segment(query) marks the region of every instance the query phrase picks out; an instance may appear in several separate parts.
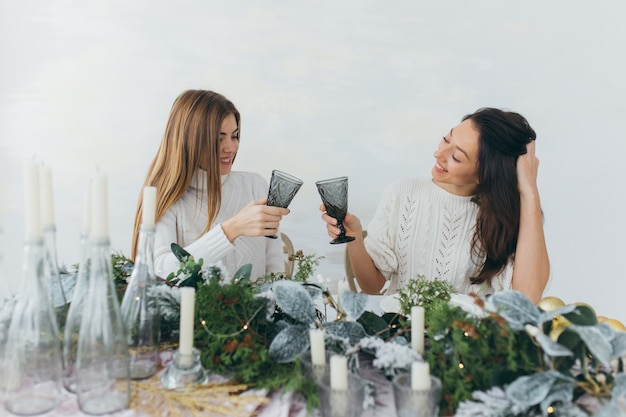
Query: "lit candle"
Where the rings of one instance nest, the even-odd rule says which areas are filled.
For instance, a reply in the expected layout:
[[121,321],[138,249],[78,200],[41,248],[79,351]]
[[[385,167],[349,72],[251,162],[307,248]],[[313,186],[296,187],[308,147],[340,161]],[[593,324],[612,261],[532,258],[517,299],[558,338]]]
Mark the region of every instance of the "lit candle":
[[193,351],[194,316],[195,300],[195,289],[192,287],[180,287],[180,320],[179,343],[179,354],[182,356],[191,356]]
[[411,334],[412,348],[422,356],[424,352],[424,308],[420,306],[413,306],[411,309]]
[[345,356],[337,355],[333,355],[330,359],[330,379],[331,389],[336,390],[347,390],[348,386],[347,359]]
[[83,220],[82,231],[81,231],[84,235],[88,235],[91,229],[92,205],[92,193],[91,182],[88,182],[84,195],[83,210]]
[[31,161],[27,161],[24,168],[24,179],[25,183],[24,190],[24,209],[26,222],[25,223],[25,234],[26,240],[31,242],[40,241],[42,238],[40,212],[39,177],[39,170],[37,165]]
[[150,186],[145,186],[144,189],[142,207],[142,226],[149,227],[153,227],[155,224],[156,202],[156,187]]
[[53,201],[52,178],[51,168],[46,166],[40,166],[40,190],[41,224],[42,230],[54,228],[54,206]]
[[108,225],[108,182],[105,174],[98,172],[93,179],[92,198],[92,211],[91,234],[92,239],[99,240],[109,240]]
[[420,390],[418,391],[430,390],[431,384],[429,365],[427,362],[421,362],[417,361],[412,363],[411,374],[411,386],[413,390]]
[[324,366],[326,363],[325,356],[326,356],[325,352],[324,331],[317,329],[310,329],[309,333],[310,337],[311,353],[311,360],[313,366],[318,365]]

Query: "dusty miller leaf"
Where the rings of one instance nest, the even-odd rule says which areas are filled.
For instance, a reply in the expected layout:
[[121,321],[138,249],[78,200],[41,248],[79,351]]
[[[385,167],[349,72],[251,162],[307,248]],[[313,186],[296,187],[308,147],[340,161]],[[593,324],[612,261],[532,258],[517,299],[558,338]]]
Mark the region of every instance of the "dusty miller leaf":
[[578,334],[583,342],[598,361],[608,366],[610,365],[611,356],[613,349],[610,341],[605,338],[600,330],[598,330],[596,326],[587,326],[571,325],[567,328]]
[[277,281],[273,284],[274,294],[278,307],[286,314],[295,320],[301,323],[306,324],[312,323],[316,319],[315,307],[308,291],[299,283],[288,280]]
[[547,410],[549,406],[555,403],[561,403],[563,404],[572,402],[574,392],[575,384],[573,381],[568,381],[561,383],[555,383],[550,391],[546,397],[541,403],[541,410]]
[[326,323],[324,326],[326,330],[329,334],[334,335],[339,337],[348,338],[351,345],[355,345],[363,338],[367,336],[367,335],[362,325],[356,322],[344,322],[339,321],[335,322]]
[[554,357],[573,356],[573,352],[562,345],[553,341],[551,338],[543,333],[539,333],[536,337],[537,342],[538,342],[545,353],[550,356]]
[[299,355],[307,349],[310,345],[309,334],[309,327],[302,325],[292,325],[280,331],[272,341],[269,348],[269,354],[272,359],[278,363],[285,363],[293,361],[295,357]]
[[612,356],[613,358],[617,357],[626,356],[626,332],[616,332],[615,335],[611,341],[612,349]]
[[555,310],[551,311],[541,311],[537,320],[538,327],[540,327],[546,322],[551,320],[555,317],[559,315],[563,315],[571,312],[575,310],[577,306],[574,304],[569,304]]
[[531,323],[536,324],[540,314],[539,310],[528,298],[518,291],[512,290],[503,291],[497,292],[488,298],[487,302],[491,310],[498,312],[503,317],[506,319],[510,327],[515,330],[523,330],[526,323]]
[[356,293],[351,291],[343,291],[340,295],[341,304],[344,309],[350,316],[356,320],[362,315],[366,308],[369,297],[367,294],[360,293]]
[[521,406],[528,407],[538,404],[546,398],[552,387],[552,386],[559,376],[558,372],[554,371],[547,371],[545,372],[519,377],[506,388],[506,393],[508,398],[515,403]]

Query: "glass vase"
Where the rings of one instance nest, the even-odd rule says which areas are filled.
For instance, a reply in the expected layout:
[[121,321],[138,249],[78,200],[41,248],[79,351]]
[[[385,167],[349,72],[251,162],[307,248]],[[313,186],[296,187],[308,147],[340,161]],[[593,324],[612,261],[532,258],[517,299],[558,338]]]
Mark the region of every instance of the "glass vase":
[[80,239],[80,260],[76,283],[73,292],[71,301],[64,328],[63,347],[63,384],[68,391],[72,392],[76,392],[76,369],[78,346],[79,335],[87,292],[89,287],[89,275],[90,255],[88,233],[82,232]]
[[49,300],[47,292],[43,284],[43,241],[27,241],[24,247],[23,276],[22,286],[18,293],[5,348],[5,369],[2,378],[5,389],[5,406],[11,413],[21,415],[35,415],[47,412],[55,408],[62,391],[61,378],[62,369],[59,337],[57,324]]
[[129,359],[124,327],[122,323],[119,304],[114,285],[110,247],[108,238],[91,239],[91,257],[89,271],[89,285],[79,333],[76,367],[76,392],[80,409],[86,414],[97,415],[111,413],[127,408],[130,400],[130,382]]
[[154,375],[157,371],[159,360],[159,336],[160,332],[158,303],[155,297],[156,276],[154,265],[154,235],[155,227],[142,225],[139,233],[137,249],[135,260],[128,286],[125,291],[121,306],[121,314],[125,329],[130,358],[130,371],[131,379],[144,379]]

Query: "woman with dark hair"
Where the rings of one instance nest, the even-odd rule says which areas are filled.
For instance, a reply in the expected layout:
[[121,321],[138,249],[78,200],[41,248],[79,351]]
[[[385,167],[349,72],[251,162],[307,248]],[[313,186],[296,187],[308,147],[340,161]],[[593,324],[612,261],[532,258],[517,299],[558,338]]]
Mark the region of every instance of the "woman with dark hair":
[[[410,280],[422,276],[447,280],[460,293],[474,293],[485,296],[502,289],[519,290],[535,303],[540,300],[549,277],[550,269],[543,228],[543,221],[537,184],[538,160],[535,155],[535,132],[521,114],[491,108],[483,108],[464,117],[461,123],[443,137],[434,155],[435,163],[432,169],[432,178],[400,180],[392,184],[385,190],[373,219],[367,228],[367,238],[362,237],[363,228],[358,217],[349,213],[343,223],[348,235],[357,237],[347,247],[352,269],[361,289],[367,293],[378,293],[389,279],[389,293],[395,292]],[[334,238],[339,234],[335,219],[325,213],[321,216],[327,224],[328,234]]]
[[[205,263],[221,262],[231,274],[244,264],[249,263],[253,266],[251,278],[257,278],[271,272],[284,272],[284,258],[281,239],[268,239],[263,236],[276,234],[282,216],[290,213],[288,209],[266,206],[268,184],[260,175],[231,170],[239,149],[241,117],[233,103],[220,94],[204,90],[187,90],[174,101],[160,146],[146,176],[143,186],[153,186],[157,188],[155,245],[154,249],[155,267],[158,276],[166,278],[169,273],[178,271],[180,263],[171,251],[171,242],[179,244],[196,259],[203,258]],[[135,220],[131,256],[135,257],[142,213],[142,194],[140,194]]]

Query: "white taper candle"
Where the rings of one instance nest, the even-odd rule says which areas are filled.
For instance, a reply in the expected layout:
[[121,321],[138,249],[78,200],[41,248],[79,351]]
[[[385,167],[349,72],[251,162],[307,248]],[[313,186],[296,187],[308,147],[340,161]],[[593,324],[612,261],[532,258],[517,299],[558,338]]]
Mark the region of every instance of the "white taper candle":
[[55,227],[54,216],[53,189],[52,184],[52,172],[50,167],[46,166],[41,166],[39,170],[40,176],[40,196],[41,218],[41,224],[42,230],[53,228]]
[[98,171],[94,177],[93,181],[92,196],[92,209],[91,238],[97,240],[109,240],[108,223],[108,183],[106,175]]
[[422,356],[424,352],[424,308],[421,306],[413,306],[411,309],[411,334],[412,348]]
[[347,357],[339,355],[333,355],[330,359],[330,379],[331,389],[338,390],[347,390],[348,386],[347,359]]
[[146,227],[152,227],[155,225],[156,205],[156,187],[150,186],[145,186],[144,189],[142,205],[142,225]]
[[411,386],[413,390],[430,390],[431,386],[430,371],[429,364],[426,362],[421,362],[417,361],[412,363],[411,374]]
[[92,210],[92,184],[90,179],[85,189],[83,207],[83,219],[82,228],[81,232],[87,236],[90,232],[91,228]]
[[191,355],[193,351],[194,316],[195,302],[195,289],[192,287],[182,287],[180,290],[180,320],[179,343],[179,354],[187,356]]
[[310,329],[309,333],[310,339],[311,359],[312,365],[325,365],[326,363],[325,343],[324,338],[324,331],[317,329]]
[[42,240],[41,224],[39,180],[39,167],[32,161],[27,161],[24,167],[24,210],[26,222],[25,223],[25,239],[32,242]]

